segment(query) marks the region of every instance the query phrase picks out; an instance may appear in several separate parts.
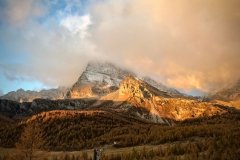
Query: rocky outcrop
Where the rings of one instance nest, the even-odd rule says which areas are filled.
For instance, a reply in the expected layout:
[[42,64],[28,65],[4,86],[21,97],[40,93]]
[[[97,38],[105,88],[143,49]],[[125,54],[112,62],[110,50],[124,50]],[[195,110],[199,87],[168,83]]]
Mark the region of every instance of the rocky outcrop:
[[157,85],[157,83],[150,79],[148,79],[145,81],[142,79],[138,79],[132,76],[128,76],[120,83],[120,87],[118,91],[120,97],[126,97],[125,110],[127,107],[129,111],[132,111],[134,107],[139,109],[134,109],[133,113],[137,113],[140,117],[149,119],[152,121],[163,123],[168,123],[168,119],[179,121],[196,118],[205,117],[210,117],[214,115],[222,114],[230,111],[229,105],[231,107],[239,108],[240,82],[234,85],[233,87],[218,93],[218,97],[221,97],[225,99],[232,100],[228,103],[219,103],[219,101],[208,102],[200,101],[184,95],[177,91],[162,87]]
[[[183,98],[173,97],[166,92],[161,91],[145,82],[132,76],[127,76],[121,83],[118,91],[110,96],[106,96],[106,99],[114,101],[118,105],[110,104],[118,110],[125,110],[128,114],[132,114],[141,118],[152,122],[163,123],[172,123],[172,121],[179,121],[187,119],[197,118],[207,116],[211,116],[224,113],[225,111],[213,103],[204,102]],[[123,102],[125,103],[118,104],[118,102]],[[115,95],[118,93],[118,96]]]
[[168,92],[165,92],[161,91],[154,87],[150,85],[143,81],[133,77],[134,76],[127,76],[120,84],[119,93],[120,97],[121,95],[125,95],[138,98],[146,99],[150,99],[154,96],[159,96],[168,97],[172,97],[166,93]]

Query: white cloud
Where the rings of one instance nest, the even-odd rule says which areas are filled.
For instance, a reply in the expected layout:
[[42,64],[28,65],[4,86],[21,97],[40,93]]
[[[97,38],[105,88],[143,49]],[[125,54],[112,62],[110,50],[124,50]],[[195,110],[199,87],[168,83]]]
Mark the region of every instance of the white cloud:
[[90,12],[95,21],[91,33],[92,40],[99,52],[115,62],[138,71],[142,74],[146,74],[153,77],[159,77],[166,83],[174,87],[187,90],[196,89],[204,91],[210,91],[218,88],[235,81],[240,78],[240,65],[239,61],[240,57],[240,45],[239,14],[240,0],[234,0],[229,1],[223,0],[213,1],[215,0],[193,0],[195,1],[184,0],[180,1],[176,0],[172,1],[162,0],[143,0],[117,1],[107,0],[102,3],[95,4],[92,8]]
[[92,22],[91,21],[90,15],[88,14],[82,16],[76,15],[70,15],[66,17],[61,20],[60,25],[64,27],[73,34],[77,34],[82,38],[84,38],[89,35],[88,30],[88,29]]
[[[22,64],[8,64],[6,69],[10,75],[18,76],[29,77],[50,85],[71,85],[78,77],[88,61],[94,59],[100,59],[112,62],[134,70],[144,75],[152,76],[156,79],[160,79],[174,87],[190,90],[195,88],[206,91],[218,88],[229,82],[236,80],[240,74],[239,52],[240,48],[239,15],[240,0],[219,0],[215,4],[214,0],[198,0],[194,1],[184,0],[180,2],[176,0],[170,2],[163,0],[142,0],[120,1],[105,0],[91,3],[84,15],[73,14],[70,7],[76,4],[69,0],[69,5],[58,14],[47,18],[45,26],[44,23],[22,23],[22,20],[32,18],[31,16],[35,16],[40,15],[37,10],[29,8],[26,4],[25,9],[14,9],[11,20],[14,22],[21,22],[24,26],[22,30],[15,30],[7,29],[0,31],[4,40],[9,46],[17,51],[18,55],[11,56],[17,59],[19,55],[23,54],[24,59]],[[18,7],[18,0],[13,0],[17,3],[13,7]],[[18,18],[18,12],[21,13]],[[19,12],[25,10],[27,12]]]
[[26,21],[30,20],[32,18],[41,16],[45,14],[46,13],[46,9],[41,2],[43,1],[29,0],[20,0],[22,1],[16,0],[9,0],[11,1],[7,1],[7,6],[8,7],[4,8],[4,14],[6,15],[7,19],[7,20],[10,24],[18,26],[20,25],[24,25]]

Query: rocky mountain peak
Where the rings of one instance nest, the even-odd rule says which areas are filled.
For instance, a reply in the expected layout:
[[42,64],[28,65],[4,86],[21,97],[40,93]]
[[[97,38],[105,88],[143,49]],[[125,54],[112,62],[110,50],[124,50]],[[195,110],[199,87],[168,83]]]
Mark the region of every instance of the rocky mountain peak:
[[127,95],[135,97],[144,98],[150,99],[153,95],[148,89],[147,85],[142,81],[137,79],[132,76],[127,76],[120,84],[119,91],[119,95]]
[[126,76],[128,77],[124,78],[120,84],[119,90],[119,94],[120,96],[125,95],[132,97],[135,97],[143,99],[150,99],[154,96],[167,97],[171,97],[167,92],[161,91],[145,82],[135,77],[131,76]]
[[[124,94],[128,92],[130,93],[129,95],[133,94],[144,98],[148,97],[148,98],[152,96],[152,93],[166,97],[167,96],[179,97],[183,97],[183,94],[174,89],[168,87],[149,78],[138,78],[134,73],[127,70],[122,69],[110,63],[90,62],[86,67],[86,68],[81,75],[75,84],[71,88],[67,94],[66,98],[75,98],[96,97],[100,97],[112,92],[118,90],[120,83],[122,84],[120,94]],[[151,88],[149,93],[147,90]],[[123,84],[121,82],[123,79]],[[128,83],[128,85],[124,85]]]
[[118,92],[120,98],[125,98],[128,105],[128,112],[132,112],[132,109],[134,114],[135,112],[142,117],[158,123],[167,123],[169,122],[165,119],[169,119],[182,120],[195,117],[200,117],[204,115],[210,115],[214,114],[218,112],[222,112],[222,110],[216,107],[209,103],[202,103],[195,100],[186,99],[184,98],[172,97],[172,95],[167,92],[162,91],[150,85],[144,81],[132,76],[128,76],[121,81]]
[[132,72],[122,69],[110,63],[90,62],[86,67],[86,68],[77,81],[72,87],[68,93],[67,94],[67,98],[79,98],[86,97],[86,95],[88,95],[87,97],[95,97],[102,96],[106,94],[114,91],[118,89],[119,85],[123,78],[129,75],[134,75]]
[[47,90],[43,90],[39,92],[33,91],[24,91],[22,88],[15,92],[10,92],[5,95],[0,97],[2,99],[7,99],[16,101],[21,102],[30,102],[37,98],[55,99],[72,98],[89,98],[91,97],[98,98],[114,92],[118,90],[121,81],[124,80],[121,89],[123,89],[119,92],[123,94],[127,93],[133,96],[138,96],[144,98],[148,98],[152,97],[153,93],[156,95],[161,95],[166,97],[166,95],[174,97],[181,97],[182,94],[176,90],[168,87],[149,78],[138,78],[134,73],[127,70],[121,68],[111,63],[91,62],[87,64],[85,69],[77,80],[70,89],[65,88],[51,89]]

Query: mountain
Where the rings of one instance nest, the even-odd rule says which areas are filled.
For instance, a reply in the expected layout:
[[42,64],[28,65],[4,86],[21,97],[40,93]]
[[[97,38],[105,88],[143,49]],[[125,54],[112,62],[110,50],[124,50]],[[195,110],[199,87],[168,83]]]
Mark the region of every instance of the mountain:
[[66,93],[68,89],[64,87],[60,87],[56,89],[52,89],[44,90],[46,89],[39,91],[34,91],[19,89],[20,90],[10,92],[0,97],[0,99],[4,99],[9,100],[20,102],[31,102],[35,99],[39,98],[55,100],[58,99],[62,99],[64,98]]
[[[212,116],[217,114],[221,114],[225,112],[223,109],[213,103],[203,102],[196,100],[184,98],[172,97],[172,95],[166,92],[158,90],[158,89],[150,85],[144,81],[136,78],[132,76],[127,76],[120,84],[119,90],[102,97],[100,100],[110,100],[114,102],[111,106],[104,105],[104,107],[111,107],[117,110],[125,110],[126,114],[131,114],[152,122],[163,123],[168,123],[166,124],[173,122],[170,120],[177,121],[181,121],[187,119],[197,118],[206,116],[207,117]],[[100,106],[104,104],[99,104]]]
[[165,92],[174,97],[181,97],[186,96],[182,93],[181,93],[177,90],[173,88],[168,87],[164,85],[161,83],[159,83],[148,77],[143,77],[142,80],[146,82],[152,86],[156,88],[161,91]]
[[188,119],[193,119],[203,117],[210,117],[216,115],[220,115],[227,112],[221,105],[217,105],[213,103],[208,102],[204,102],[183,98],[177,98],[173,97],[166,92],[161,91],[142,80],[136,78],[132,76],[126,76],[120,83],[118,89],[108,94],[106,94],[100,97],[85,98],[71,99],[53,100],[47,99],[35,99],[31,102],[26,103],[19,103],[12,101],[4,100],[0,100],[0,104],[1,113],[10,117],[20,117],[28,115],[31,115],[45,111],[57,110],[61,109],[74,110],[97,110],[115,112],[119,114],[123,115],[137,119],[141,121],[158,123],[165,124],[173,124],[177,121],[180,121]]
[[67,94],[67,99],[92,98],[98,99],[96,100],[98,101],[88,108],[96,108],[111,109],[126,113],[148,121],[160,123],[171,123],[171,120],[175,121],[206,116],[211,116],[217,114],[223,113],[223,110],[213,104],[205,102],[200,102],[186,96],[175,89],[168,87],[149,78],[148,77],[140,78],[130,71],[124,70],[109,63],[99,63],[93,62],[88,64],[85,70],[81,75],[78,80],[71,88]]
[[212,99],[216,99],[220,100],[229,101],[240,100],[240,80],[238,81],[233,85],[227,88],[221,90],[210,96]]
[[128,75],[135,75],[131,72],[126,70],[124,70],[110,63],[105,63],[91,62],[90,64],[89,62],[85,70],[81,75],[77,81],[71,88],[69,92],[67,94],[67,98],[80,98],[93,97],[97,97],[105,95],[114,91],[118,89],[119,84],[122,79]]
[[216,101],[218,103],[222,105],[229,106],[235,108],[240,109],[240,80],[236,82],[236,83],[229,87],[221,90],[213,94],[209,95],[209,99],[213,100],[211,101]]
[[42,90],[38,92],[36,91],[32,91],[20,89],[19,90],[10,92],[0,97],[0,99],[4,99],[11,100],[19,102],[31,102],[35,99],[50,99],[52,100],[68,98],[94,98],[101,97],[108,94],[118,90],[120,82],[127,76],[131,75],[142,80],[161,91],[168,93],[171,97],[182,97],[185,95],[174,89],[166,86],[162,84],[155,81],[148,77],[141,78],[137,77],[135,73],[121,68],[114,65],[110,63],[90,62],[87,66],[85,70],[81,75],[77,81],[70,89],[62,87],[55,89]]
[[[111,64],[89,63],[77,82],[71,87],[64,99],[67,88],[63,93],[56,90],[48,90],[37,92],[20,90],[7,94],[11,98],[15,98],[18,102],[5,99],[0,99],[0,148],[5,147],[10,148],[14,147],[20,142],[19,138],[25,135],[29,130],[33,130],[33,126],[37,127],[33,133],[39,135],[43,145],[36,149],[51,151],[71,151],[110,147],[111,150],[120,147],[126,147],[144,145],[150,146],[157,145],[161,145],[162,150],[158,150],[158,155],[165,153],[168,158],[174,154],[180,156],[185,159],[184,155],[195,154],[188,159],[196,159],[196,155],[203,155],[206,160],[206,153],[210,155],[218,155],[223,152],[226,157],[233,155],[238,158],[240,142],[235,140],[240,136],[239,126],[240,122],[240,113],[238,109],[230,107],[229,103],[219,103],[219,101],[204,101],[185,96],[176,90],[165,86],[148,78],[140,78],[128,71],[123,70]],[[212,159],[222,159],[217,156]],[[147,153],[145,149],[140,153]],[[31,102],[20,102],[25,100]],[[165,147],[170,144],[169,148]],[[57,96],[61,95],[61,99]]]
[[109,63],[90,62],[87,66],[85,70],[81,75],[77,81],[71,88],[69,92],[67,94],[67,98],[77,98],[96,97],[100,97],[110,93],[116,91],[119,87],[120,82],[127,76],[133,76],[133,77],[141,79],[150,85],[156,88],[161,91],[165,92],[172,96],[177,97],[183,97],[184,95],[175,89],[166,86],[162,84],[155,81],[148,77],[141,78],[139,77],[134,73],[130,71],[122,69],[110,63]]
[[[0,147],[14,147],[26,127],[33,125],[40,127],[38,132],[42,132],[43,145],[41,149],[45,149],[49,151],[58,151],[67,150],[72,151],[81,149],[102,148],[105,146],[118,147],[124,147],[140,145],[148,145],[179,142],[201,140],[208,141],[213,137],[225,139],[224,135],[237,136],[232,138],[235,140],[239,135],[239,130],[237,130],[239,126],[239,113],[233,113],[228,111],[227,107],[208,102],[204,102],[182,98],[176,98],[167,93],[156,88],[150,85],[144,81],[133,76],[126,76],[119,84],[118,89],[101,97],[73,99],[52,100],[46,99],[35,99],[31,102],[20,103],[8,100],[0,100]],[[210,145],[207,142],[206,146]]]
[[112,110],[150,122],[153,122],[165,124],[170,124],[175,122],[173,121],[178,121],[206,116],[211,116],[224,113],[224,110],[220,108],[213,103],[203,102],[198,101],[185,96],[176,90],[168,87],[149,78],[140,78],[130,71],[124,70],[109,63],[101,63],[93,62],[88,64],[85,70],[81,75],[78,80],[69,90],[65,97],[66,89],[61,90],[59,89],[43,90],[39,92],[19,90],[15,92],[11,92],[1,98],[3,98],[20,102],[25,101],[32,101],[32,103],[19,103],[18,106],[19,109],[10,114],[20,115],[37,113],[42,111],[46,111],[60,109],[91,109],[98,108],[104,110]]

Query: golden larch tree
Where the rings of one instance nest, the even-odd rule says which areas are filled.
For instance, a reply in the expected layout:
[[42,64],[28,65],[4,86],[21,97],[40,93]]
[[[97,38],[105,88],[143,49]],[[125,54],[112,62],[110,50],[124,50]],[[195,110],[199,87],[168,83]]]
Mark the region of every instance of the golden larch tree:
[[24,155],[25,155],[26,159],[32,160],[33,158],[35,149],[37,149],[41,148],[44,142],[43,136],[43,132],[39,124],[33,122],[31,123],[27,123],[23,130],[18,142],[16,145],[16,147],[23,151]]

